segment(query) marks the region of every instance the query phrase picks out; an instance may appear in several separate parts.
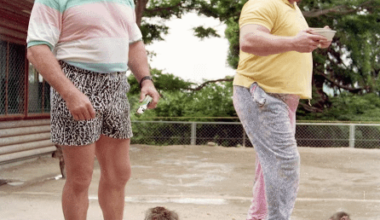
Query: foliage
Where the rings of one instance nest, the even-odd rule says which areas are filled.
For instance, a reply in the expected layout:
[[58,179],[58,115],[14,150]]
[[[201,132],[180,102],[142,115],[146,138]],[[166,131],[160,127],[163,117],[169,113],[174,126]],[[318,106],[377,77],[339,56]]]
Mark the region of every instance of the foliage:
[[[165,118],[165,120],[188,120],[190,119],[207,121],[214,120],[206,117],[232,117],[236,115],[232,102],[232,81],[208,84],[200,90],[196,91],[191,91],[192,87],[195,84],[183,80],[171,74],[166,74],[161,71],[153,68],[151,72],[157,89],[161,93],[162,97],[158,106],[154,111],[147,111],[141,116],[140,120],[154,117],[157,118]],[[131,104],[132,111],[136,111],[139,97],[139,86],[135,78],[131,74],[129,77],[129,82],[131,86],[130,92],[128,94]],[[135,114],[132,119],[136,119]]]
[[[329,97],[324,90],[331,90],[336,94],[346,91],[357,94],[372,93],[379,94],[380,86],[378,79],[380,71],[380,7],[380,0],[342,0],[338,1],[322,0],[302,0],[299,6],[303,12],[310,27],[320,27],[326,25],[337,31],[332,46],[326,50],[317,50],[313,52],[314,64],[314,70],[313,85],[315,89],[313,99],[318,100],[312,105],[316,108],[323,110],[335,104]],[[226,20],[227,28],[225,32],[230,44],[230,49],[228,57],[228,61],[231,66],[236,68],[238,63],[239,40],[238,37],[238,19],[232,17]]]
[[215,29],[211,28],[204,28],[203,26],[199,26],[194,28],[193,29],[195,33],[195,36],[201,39],[203,39],[211,36],[216,37],[220,37],[220,36]]
[[[313,54],[314,61],[313,92],[312,107],[306,108],[307,104],[304,100],[298,111],[298,118],[303,119],[334,120],[379,120],[377,113],[378,107],[372,99],[378,98],[380,87],[379,75],[380,71],[380,0],[302,0],[299,5],[310,27],[320,27],[327,25],[337,31],[332,46],[326,50],[322,49],[316,50]],[[191,11],[206,16],[215,18],[227,25],[225,35],[230,45],[227,60],[230,66],[236,68],[239,60],[239,29],[238,22],[241,10],[247,0],[135,0],[137,20],[142,30],[145,43],[149,44],[157,40],[163,40],[168,31],[165,21],[173,17],[181,18],[183,14]],[[217,96],[217,92],[221,93],[228,97],[223,88],[231,90],[230,83],[219,83],[214,86],[208,84],[200,91],[191,92],[185,88],[194,87],[191,82],[183,82],[170,75],[168,79],[163,79],[166,75],[157,70],[152,70],[156,78],[156,84],[164,97],[155,113],[147,113],[146,117],[151,114],[162,117],[171,116],[181,117],[206,115],[219,116],[231,116],[235,115],[234,111],[226,107],[216,110],[209,110],[206,106],[217,106],[221,103],[230,103],[232,108],[231,100],[223,101]],[[217,32],[211,28],[199,26],[194,28],[195,35],[201,38],[218,36]],[[138,91],[138,85],[132,85],[132,92]],[[369,104],[374,110],[361,104]],[[210,97],[216,98],[214,102]],[[162,79],[163,84],[159,85]]]
[[[134,114],[138,106],[139,92],[138,83],[131,74],[129,78],[131,89],[128,95],[131,105],[131,119],[136,122],[132,123],[134,134],[133,143],[163,145],[179,145],[191,143],[191,121],[238,121],[232,102],[232,81],[206,84],[201,90],[192,91],[194,84],[183,80],[171,74],[166,74],[159,70],[152,69],[153,76],[156,85],[163,97],[155,110],[148,110],[140,117]],[[297,114],[297,120],[350,121],[380,121],[380,99],[375,93],[368,93],[360,96],[345,92],[339,96],[331,97],[332,102],[337,103],[330,108],[320,113],[310,113],[300,108]],[[345,125],[336,126],[328,125],[321,130],[321,126],[304,125],[300,130],[295,133],[299,146],[339,147],[348,145],[349,127]],[[200,124],[196,126],[197,137],[196,144],[206,144],[211,141],[223,146],[236,146],[241,143],[243,131],[240,125]],[[356,147],[367,148],[378,148],[378,139],[380,132],[379,126],[356,126],[355,141]],[[186,123],[154,123],[145,121],[182,121]]]
[[335,104],[320,113],[308,113],[304,111],[300,110],[297,113],[297,120],[312,120],[335,121],[380,121],[380,99],[378,95],[373,93],[369,93],[362,95],[357,95],[345,92],[338,96],[330,98],[330,101]]

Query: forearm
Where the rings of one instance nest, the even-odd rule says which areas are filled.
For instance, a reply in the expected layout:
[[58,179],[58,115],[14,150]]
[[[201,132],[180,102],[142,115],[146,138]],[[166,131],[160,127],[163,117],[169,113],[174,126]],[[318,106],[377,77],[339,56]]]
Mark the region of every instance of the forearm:
[[160,97],[152,81],[150,80],[145,80],[141,83],[141,79],[146,76],[150,76],[150,71],[147,59],[147,54],[143,42],[139,41],[130,45],[129,52],[129,58],[128,65],[137,80],[140,84],[141,88],[140,99],[140,103],[144,99],[146,95],[152,96],[153,100],[148,106],[148,108],[155,108],[157,104]]
[[294,50],[293,41],[294,43],[293,37],[289,37],[277,36],[267,33],[261,32],[257,32],[255,33],[248,33],[242,36],[241,46],[241,50],[248,53],[260,56],[265,56],[282,53]]
[[150,75],[150,71],[147,58],[147,54],[144,45],[142,41],[138,41],[138,42],[131,44],[129,48],[129,58],[128,65],[138,82],[145,76],[149,76]]
[[43,77],[62,97],[65,101],[69,98],[73,91],[78,90],[69,79],[65,75],[62,71],[60,66],[57,60],[53,54],[50,50],[48,46],[44,45],[31,46],[27,51],[27,55],[28,59],[39,72]]

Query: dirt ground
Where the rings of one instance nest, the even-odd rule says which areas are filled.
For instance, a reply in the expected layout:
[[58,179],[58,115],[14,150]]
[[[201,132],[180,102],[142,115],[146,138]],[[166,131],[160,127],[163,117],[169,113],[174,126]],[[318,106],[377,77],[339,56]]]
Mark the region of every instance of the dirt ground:
[[[254,175],[255,154],[253,148],[231,148],[204,146],[155,146],[131,145],[132,177],[127,185],[124,220],[143,220],[145,211],[149,208],[159,205],[176,211],[182,220],[245,220],[246,212],[250,204],[251,196],[251,191]],[[327,220],[334,212],[343,210],[351,214],[352,220],[380,220],[380,150],[374,150],[338,148],[324,149],[300,147],[301,161],[301,175],[300,190],[292,218],[294,220]],[[58,178],[60,173],[57,158],[43,157],[20,164],[0,166],[0,179],[13,181],[0,187],[0,220],[63,220],[60,201],[64,180]],[[99,220],[103,219],[97,199],[97,188],[100,175],[99,167],[96,162],[92,183],[89,191],[90,205],[87,219],[94,220]]]

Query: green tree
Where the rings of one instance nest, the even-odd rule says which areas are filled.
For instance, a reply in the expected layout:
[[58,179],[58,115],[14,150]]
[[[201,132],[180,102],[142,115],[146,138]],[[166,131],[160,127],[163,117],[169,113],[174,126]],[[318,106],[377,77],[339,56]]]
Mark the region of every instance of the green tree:
[[[150,118],[166,120],[183,120],[187,121],[191,120],[214,121],[216,119],[210,117],[234,117],[236,114],[232,102],[232,81],[211,82],[207,82],[197,87],[192,83],[183,80],[171,74],[168,74],[156,69],[152,69],[151,73],[155,82],[155,86],[162,96],[160,103],[154,111],[147,111],[138,119],[152,119]],[[128,96],[131,104],[132,113],[137,110],[139,103],[139,84],[131,74],[128,79],[131,86]],[[132,119],[136,119],[139,117],[133,114]]]
[[[309,112],[321,112],[322,110],[331,106],[332,102],[324,90],[332,91],[337,95],[344,91],[357,94],[372,93],[379,95],[380,89],[378,79],[380,71],[380,7],[380,0],[342,0],[338,1],[324,0],[303,0],[299,5],[310,27],[319,27],[322,25],[328,25],[337,32],[332,45],[328,50],[317,50],[313,52],[314,62],[314,66],[313,85],[315,90],[314,95],[313,107],[309,107],[305,104],[301,103],[303,109]],[[231,66],[236,68],[238,63],[239,45],[239,31],[236,7],[232,7],[231,16],[220,19],[228,25],[225,33],[230,43],[230,48],[228,57],[228,61]],[[239,8],[245,1],[238,1]],[[221,7],[218,11],[223,11]]]
[[[299,5],[310,26],[317,27],[328,25],[337,32],[331,48],[325,50],[321,49],[314,52],[313,94],[312,107],[302,102],[300,110],[317,114],[333,106],[336,99],[330,98],[327,92],[332,92],[336,97],[345,92],[361,95],[368,93],[379,95],[380,85],[378,79],[380,71],[380,0],[303,0]],[[136,6],[137,21],[143,33],[145,43],[149,44],[156,40],[162,40],[168,32],[168,27],[164,25],[164,21],[173,17],[181,18],[183,14],[191,11],[199,14],[218,19],[227,26],[225,34],[230,44],[227,60],[231,67],[236,68],[238,63],[239,49],[239,31],[238,22],[241,10],[247,0],[135,0]],[[194,27],[195,36],[202,38],[218,36],[217,32],[209,27]],[[225,82],[233,79],[224,79]]]

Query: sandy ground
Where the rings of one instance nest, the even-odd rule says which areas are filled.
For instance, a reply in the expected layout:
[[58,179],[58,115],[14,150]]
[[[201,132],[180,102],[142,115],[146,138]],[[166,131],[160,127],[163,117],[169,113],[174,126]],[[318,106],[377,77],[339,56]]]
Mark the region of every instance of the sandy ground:
[[[159,205],[178,212],[181,220],[245,220],[246,212],[250,204],[252,186],[254,175],[255,154],[253,148],[230,148],[203,146],[155,146],[131,145],[132,177],[127,186],[124,220],[143,220],[145,211],[149,208]],[[294,220],[327,220],[334,212],[343,210],[351,214],[352,220],[380,220],[380,150],[373,150],[338,148],[327,149],[307,148],[299,147],[302,161],[300,189],[292,218]],[[0,166],[0,179],[12,180],[13,183],[0,186],[0,220],[63,220],[60,201],[64,180],[56,178],[60,173],[57,158],[43,157],[20,164]],[[92,183],[90,187],[90,206],[88,214],[88,220],[99,220],[103,219],[97,199],[97,188],[100,175],[99,167],[96,162]]]

